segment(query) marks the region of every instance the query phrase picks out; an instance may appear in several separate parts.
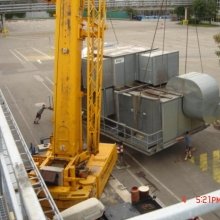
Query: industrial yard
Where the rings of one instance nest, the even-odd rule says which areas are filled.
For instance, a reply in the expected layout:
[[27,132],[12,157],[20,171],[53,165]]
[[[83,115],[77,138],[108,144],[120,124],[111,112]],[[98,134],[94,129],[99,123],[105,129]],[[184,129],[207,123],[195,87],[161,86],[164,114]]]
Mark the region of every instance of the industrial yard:
[[[45,111],[39,125],[33,124],[34,117],[42,103],[49,105],[52,99],[53,89],[54,49],[54,19],[47,20],[17,21],[6,22],[8,33],[0,35],[0,87],[28,146],[32,143],[36,146],[42,138],[50,137],[52,130],[51,124],[52,116],[51,111]],[[125,153],[124,158],[126,165],[122,170],[116,166],[110,179],[109,186],[119,188],[125,195],[122,199],[129,201],[128,195],[124,192],[129,192],[133,186],[149,185],[151,194],[156,196],[162,206],[168,206],[182,201],[183,197],[188,199],[208,193],[219,189],[220,179],[220,145],[219,130],[214,129],[212,125],[204,130],[192,136],[193,142],[193,158],[184,162],[184,144],[181,142],[152,156],[148,156],[131,148],[125,146]],[[216,46],[213,39],[213,35],[219,32],[219,27],[198,27],[198,37],[197,39],[196,27],[189,26],[188,41],[188,46],[186,50],[186,26],[180,25],[175,22],[167,21],[161,21],[157,24],[157,20],[151,21],[147,20],[141,21],[114,21],[107,21],[108,28],[105,34],[105,43],[112,44],[131,45],[148,49],[151,48],[157,48],[167,51],[179,51],[179,74],[182,75],[189,72],[194,72],[205,73],[215,78],[220,86],[219,62],[215,54]],[[212,220],[216,220],[220,218],[220,211],[216,211],[201,217],[202,219]],[[110,197],[107,190],[102,197],[103,201],[107,204],[114,204],[114,200],[106,199]],[[108,138],[102,137],[103,141],[112,141]],[[157,31],[154,39],[155,29],[157,25]]]

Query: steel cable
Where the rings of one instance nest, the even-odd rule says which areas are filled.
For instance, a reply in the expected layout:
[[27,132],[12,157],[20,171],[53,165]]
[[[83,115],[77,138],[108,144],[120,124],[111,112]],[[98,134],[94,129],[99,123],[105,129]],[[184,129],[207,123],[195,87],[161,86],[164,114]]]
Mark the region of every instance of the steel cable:
[[[146,71],[143,78],[144,81],[147,75],[147,71],[149,64],[151,54],[153,49],[154,43],[156,36],[156,35],[158,28],[160,18],[163,10],[164,2],[165,1],[166,3],[165,8],[167,8],[166,6],[167,4],[167,0],[166,1],[164,0],[163,0],[161,4],[159,12],[159,16],[158,16],[156,25],[153,38],[152,43],[150,49],[149,57],[147,63],[146,67]],[[165,38],[165,26],[164,24],[164,28],[163,43],[163,48],[164,50]],[[163,57],[162,58],[163,60]]]
[[203,66],[201,54],[200,45],[198,33],[198,29],[196,24],[196,31],[197,39],[199,54],[200,60],[201,70],[202,74],[203,72]]

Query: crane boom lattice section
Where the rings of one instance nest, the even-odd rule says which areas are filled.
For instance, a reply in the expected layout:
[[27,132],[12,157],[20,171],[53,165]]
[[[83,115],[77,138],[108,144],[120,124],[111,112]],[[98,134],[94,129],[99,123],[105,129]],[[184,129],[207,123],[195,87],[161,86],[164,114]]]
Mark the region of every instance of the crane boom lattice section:
[[87,61],[87,80],[88,84],[87,89],[87,145],[90,152],[95,154],[98,153],[99,138],[100,132],[101,103],[101,99],[102,93],[101,95],[102,83],[102,66],[104,37],[105,21],[105,1],[103,0],[99,1],[98,9],[95,5],[95,0],[91,1],[88,1],[87,29],[87,46],[88,50],[87,55],[88,60]]

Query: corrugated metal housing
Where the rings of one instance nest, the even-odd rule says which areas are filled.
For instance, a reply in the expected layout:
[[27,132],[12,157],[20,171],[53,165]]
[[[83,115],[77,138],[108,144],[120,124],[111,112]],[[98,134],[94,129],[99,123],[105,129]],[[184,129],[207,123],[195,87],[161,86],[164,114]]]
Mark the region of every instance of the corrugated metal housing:
[[166,51],[160,51],[156,50],[151,52],[139,54],[139,60],[138,69],[139,67],[138,73],[137,80],[146,83],[156,86],[166,83],[171,78],[178,75],[179,73],[179,52],[177,51],[170,52]]

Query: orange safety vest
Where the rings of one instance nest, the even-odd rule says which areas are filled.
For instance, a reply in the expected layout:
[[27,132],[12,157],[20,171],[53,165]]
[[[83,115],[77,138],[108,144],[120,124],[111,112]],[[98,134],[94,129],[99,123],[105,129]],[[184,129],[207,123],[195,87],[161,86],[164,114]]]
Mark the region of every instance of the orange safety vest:
[[122,145],[117,145],[117,152],[118,154],[123,153],[123,145],[121,144]]

